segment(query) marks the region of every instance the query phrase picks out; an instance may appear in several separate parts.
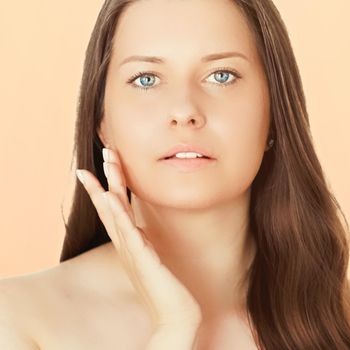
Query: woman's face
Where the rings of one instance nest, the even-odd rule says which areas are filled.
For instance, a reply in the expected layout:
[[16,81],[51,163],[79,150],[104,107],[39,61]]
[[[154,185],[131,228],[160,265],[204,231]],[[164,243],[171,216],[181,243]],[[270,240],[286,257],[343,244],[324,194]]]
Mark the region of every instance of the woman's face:
[[[266,146],[269,127],[269,99],[267,82],[252,35],[244,18],[232,1],[224,0],[167,0],[139,0],[130,5],[121,16],[115,33],[113,51],[107,77],[105,97],[105,112],[99,134],[106,147],[119,150],[128,188],[140,198],[158,205],[187,208],[207,207],[234,199],[248,190],[259,169]],[[162,155],[177,143],[193,143],[211,151],[216,160],[205,166],[192,171],[182,171],[159,160]],[[135,55],[163,57],[163,63],[134,60],[123,63],[128,57]],[[237,52],[241,55],[202,61],[202,57],[223,52]],[[132,82],[128,81],[140,71],[144,74]]]

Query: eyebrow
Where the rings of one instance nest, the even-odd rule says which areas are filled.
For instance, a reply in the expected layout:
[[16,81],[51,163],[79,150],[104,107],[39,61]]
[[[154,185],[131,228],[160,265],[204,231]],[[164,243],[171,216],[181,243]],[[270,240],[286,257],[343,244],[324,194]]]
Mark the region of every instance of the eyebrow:
[[[211,61],[225,58],[230,57],[239,57],[244,59],[248,61],[248,58],[242,53],[234,51],[231,51],[227,52],[215,53],[207,55],[201,58],[201,62],[203,63]],[[120,66],[126,63],[136,61],[150,62],[153,63],[162,64],[166,62],[166,60],[165,59],[161,57],[151,56],[133,55],[126,58],[120,63]]]

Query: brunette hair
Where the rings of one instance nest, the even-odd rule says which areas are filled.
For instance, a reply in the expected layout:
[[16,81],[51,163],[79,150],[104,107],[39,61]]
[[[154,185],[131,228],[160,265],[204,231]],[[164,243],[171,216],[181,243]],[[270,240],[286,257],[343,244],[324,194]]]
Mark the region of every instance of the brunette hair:
[[[275,140],[274,146],[264,154],[260,169],[251,185],[250,226],[258,248],[249,272],[249,285],[247,295],[247,314],[256,342],[260,349],[273,350],[311,350],[350,349],[350,294],[347,272],[349,256],[349,225],[339,204],[329,188],[314,148],[301,79],[286,27],[272,0],[231,0],[240,9],[253,33],[269,85],[271,125],[270,134]],[[97,133],[104,111],[104,93],[107,72],[111,56],[114,33],[121,13],[136,0],[106,0],[99,14],[87,48],[76,119],[74,153],[76,157],[76,167],[92,171],[107,191],[108,187],[103,171],[102,144]],[[98,216],[96,210],[82,185],[76,180],[73,202],[66,227],[66,233],[60,258],[62,262],[111,240]],[[129,202],[131,197],[128,189]]]

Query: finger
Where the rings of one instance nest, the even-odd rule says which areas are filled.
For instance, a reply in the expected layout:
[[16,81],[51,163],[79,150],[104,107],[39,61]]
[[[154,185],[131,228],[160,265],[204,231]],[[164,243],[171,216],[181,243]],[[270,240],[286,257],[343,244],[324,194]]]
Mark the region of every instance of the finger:
[[124,190],[126,185],[125,177],[122,170],[121,163],[119,157],[117,157],[115,152],[109,149],[105,148],[104,147],[102,151],[103,153],[104,164],[103,164],[106,177],[109,178],[106,174],[107,169],[111,163],[112,164],[115,165],[118,170],[118,177],[116,180],[116,182],[111,184],[112,188],[109,189],[113,192],[114,192],[120,188],[120,190]]
[[105,190],[94,175],[85,169],[78,169],[83,175],[83,184],[91,199],[98,213],[101,220],[105,226],[112,240],[120,250],[122,254],[127,254],[129,261],[133,260],[135,258],[141,258],[137,261],[145,261],[145,255],[150,255],[151,259],[158,265],[160,261],[158,255],[156,254],[152,245],[145,237],[141,230],[137,228],[125,208],[120,198],[120,194]]
[[104,173],[107,179],[109,191],[116,193],[117,193],[122,197],[123,201],[127,198],[126,188],[125,186],[125,182],[121,173],[120,165],[116,163],[108,162],[104,161],[103,163]]
[[122,180],[120,173],[120,166],[114,163],[110,163],[104,162],[103,165],[105,174],[107,178],[109,190],[111,192],[118,194],[118,198],[122,201],[124,208],[130,217],[130,218],[136,227],[136,222],[133,211],[129,202],[127,194],[126,188]]
[[116,163],[120,165],[121,163],[120,155],[119,154],[118,150],[114,150],[106,148],[102,148],[103,156],[104,161]]
[[87,170],[83,169],[76,169],[79,170],[76,174],[87,192],[97,211],[98,215],[106,229],[111,239],[115,245],[118,250],[120,247],[120,237],[116,231],[114,221],[113,214],[110,207],[108,202],[105,196],[106,191],[95,176]]
[[132,256],[136,254],[142,250],[145,246],[145,242],[139,231],[132,220],[132,219],[119,198],[119,194],[108,191],[105,195],[109,203],[113,216],[114,223],[116,230],[121,234],[121,239],[125,243],[125,247]]
[[127,195],[126,182],[119,157],[117,155],[117,151],[113,151],[107,148],[103,148],[103,156],[104,160],[103,166],[105,175],[107,178],[109,189],[109,191],[120,194],[119,199],[120,197],[126,210],[132,220],[133,224],[136,225],[134,214],[130,205],[129,200]]

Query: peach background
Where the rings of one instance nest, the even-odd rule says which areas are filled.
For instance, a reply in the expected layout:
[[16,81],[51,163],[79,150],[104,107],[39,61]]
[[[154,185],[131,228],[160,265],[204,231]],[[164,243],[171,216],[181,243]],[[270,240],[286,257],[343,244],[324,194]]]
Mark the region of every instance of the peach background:
[[[34,273],[58,264],[64,236],[64,227],[61,209],[63,204],[63,214],[67,218],[74,174],[70,169],[76,106],[85,50],[97,15],[103,0],[47,1],[32,0],[28,1],[1,1],[0,6],[0,48],[1,52],[0,75],[1,117],[0,140],[1,187],[0,254],[0,277]],[[350,219],[350,167],[349,163],[350,99],[349,91],[350,73],[350,27],[348,16],[350,5],[349,0],[334,0],[331,7],[328,0],[274,0],[287,26],[302,76],[316,149],[330,185],[341,205],[348,220]]]

